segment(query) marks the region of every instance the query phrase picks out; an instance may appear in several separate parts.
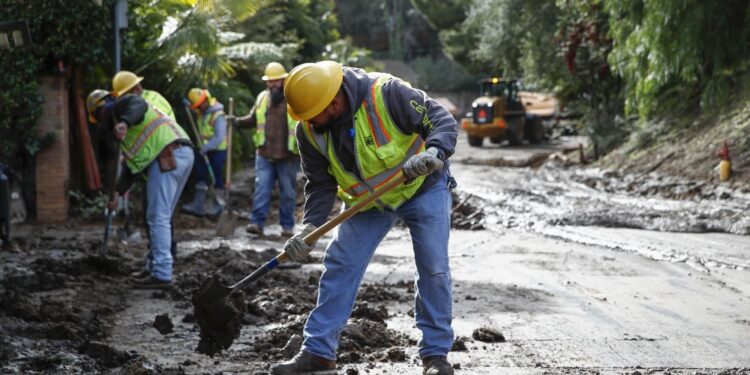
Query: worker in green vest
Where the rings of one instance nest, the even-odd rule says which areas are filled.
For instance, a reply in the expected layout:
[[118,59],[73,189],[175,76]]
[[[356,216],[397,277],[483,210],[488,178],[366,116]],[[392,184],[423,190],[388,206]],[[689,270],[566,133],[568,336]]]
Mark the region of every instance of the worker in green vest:
[[113,134],[120,144],[120,149],[124,157],[126,167],[122,172],[117,185],[117,194],[108,204],[109,209],[114,209],[117,205],[118,196],[129,190],[137,175],[145,177],[145,193],[147,202],[146,217],[149,241],[149,250],[143,272],[133,281],[136,287],[150,289],[168,287],[172,282],[173,257],[172,252],[172,215],[191,171],[194,159],[193,148],[188,136],[179,124],[160,109],[137,95],[127,94],[117,97],[108,117],[113,119]]
[[162,95],[155,91],[151,90],[145,90],[140,83],[144,78],[137,75],[129,71],[120,71],[112,78],[112,86],[113,88],[112,95],[118,97],[129,93],[130,94],[139,95],[144,98],[147,102],[153,105],[174,120],[176,120],[174,111],[168,101]]
[[238,126],[252,127],[256,129],[253,139],[256,149],[255,172],[255,187],[252,210],[249,219],[250,223],[247,228],[248,233],[263,235],[271,200],[271,193],[278,180],[280,190],[279,219],[282,230],[282,236],[288,237],[292,235],[295,221],[296,194],[297,190],[296,177],[299,166],[299,161],[295,127],[297,122],[287,114],[287,105],[283,90],[283,84],[288,73],[280,63],[272,62],[266,66],[262,79],[268,88],[257,96],[254,106],[248,115],[237,119]]
[[303,261],[314,247],[305,243],[303,238],[327,221],[337,195],[348,207],[356,204],[370,192],[403,173],[411,180],[384,194],[381,198],[340,225],[336,234],[325,250],[324,270],[319,283],[317,305],[309,315],[303,331],[304,339],[300,352],[293,359],[271,367],[272,374],[335,373],[339,336],[347,322],[366,268],[377,246],[399,219],[409,228],[417,267],[415,321],[423,336],[418,343],[424,374],[437,375],[454,374],[447,357],[453,342],[451,281],[448,251],[452,197],[448,189],[456,185],[449,173],[448,158],[453,154],[457,136],[457,123],[449,112],[424,92],[391,75],[347,67],[332,61],[298,65],[289,73],[284,88],[289,113],[301,122],[296,128],[303,171],[306,177],[303,229],[287,241],[284,250],[292,260]]
[[[223,209],[224,185],[223,170],[227,157],[227,143],[226,139],[227,129],[226,116],[224,112],[224,106],[206,89],[194,88],[188,91],[188,101],[195,114],[198,134],[201,138],[199,152],[201,156],[195,164],[194,174],[196,183],[193,201],[182,206],[182,210],[187,213],[198,216],[208,215],[213,216],[219,215]],[[204,205],[208,191],[208,168],[210,168],[214,177],[214,190],[211,207],[204,213]],[[205,157],[207,157],[210,165],[206,166]]]

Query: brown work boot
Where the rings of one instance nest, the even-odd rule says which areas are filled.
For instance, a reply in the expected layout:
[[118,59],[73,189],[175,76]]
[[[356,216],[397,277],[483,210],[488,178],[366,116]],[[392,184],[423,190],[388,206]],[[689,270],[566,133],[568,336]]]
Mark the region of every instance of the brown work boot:
[[288,361],[277,364],[271,367],[271,373],[274,375],[333,375],[337,374],[336,365],[336,361],[330,360],[302,351],[300,351],[295,357]]
[[422,358],[423,364],[423,375],[453,375],[454,371],[451,365],[447,360],[447,356],[430,356]]

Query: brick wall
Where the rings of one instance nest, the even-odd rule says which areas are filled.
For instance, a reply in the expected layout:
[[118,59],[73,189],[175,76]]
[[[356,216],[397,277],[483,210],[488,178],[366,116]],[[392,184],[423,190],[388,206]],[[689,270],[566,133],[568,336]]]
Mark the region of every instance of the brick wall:
[[59,77],[44,77],[40,79],[41,93],[43,100],[43,112],[38,124],[37,132],[40,136],[50,133],[54,134],[55,140],[51,147],[45,149],[36,156],[36,213],[37,221],[42,223],[65,221],[68,217],[68,191],[70,179],[69,135],[70,125],[68,90],[65,78]]

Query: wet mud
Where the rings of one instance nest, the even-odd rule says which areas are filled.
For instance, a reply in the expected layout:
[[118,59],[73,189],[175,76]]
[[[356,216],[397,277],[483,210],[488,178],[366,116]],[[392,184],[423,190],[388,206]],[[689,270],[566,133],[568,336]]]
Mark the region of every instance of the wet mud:
[[115,250],[103,257],[99,255],[100,240],[86,236],[59,237],[38,236],[18,239],[17,244],[20,252],[0,252],[0,325],[4,333],[0,343],[0,373],[100,373],[110,371],[126,374],[170,372],[170,370],[150,363],[138,352],[118,350],[107,343],[115,314],[127,305],[125,298],[128,287],[126,280],[137,258]]
[[170,320],[169,314],[165,313],[166,314],[160,314],[156,316],[153,325],[153,327],[163,335],[165,335],[173,332],[174,326],[171,319]]
[[[669,232],[683,232],[692,233],[719,232],[742,235],[750,235],[750,216],[746,214],[750,203],[750,188],[712,183],[650,173],[627,174],[619,171],[604,170],[599,168],[560,165],[553,160],[545,163],[538,168],[497,168],[480,170],[473,166],[469,166],[471,174],[458,179],[463,194],[474,197],[473,206],[483,208],[479,225],[540,231],[546,226],[594,226],[642,229]],[[455,209],[469,211],[460,206]]]
[[490,343],[505,342],[506,340],[503,334],[499,331],[493,328],[486,327],[482,327],[477,329],[472,332],[472,338],[479,341]]

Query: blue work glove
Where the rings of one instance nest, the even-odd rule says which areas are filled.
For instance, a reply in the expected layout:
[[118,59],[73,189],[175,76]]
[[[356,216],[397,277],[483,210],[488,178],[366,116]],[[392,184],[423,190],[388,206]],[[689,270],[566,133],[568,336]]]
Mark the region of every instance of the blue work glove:
[[443,166],[443,162],[438,157],[438,149],[434,147],[431,147],[426,150],[409,158],[403,166],[403,172],[406,177],[410,179],[413,179],[419,176],[429,175],[430,174]]
[[317,227],[311,224],[305,224],[300,232],[289,238],[286,243],[284,249],[290,259],[299,262],[304,261],[309,253],[311,252],[315,245],[314,243],[309,245],[303,241],[304,237],[313,232]]

